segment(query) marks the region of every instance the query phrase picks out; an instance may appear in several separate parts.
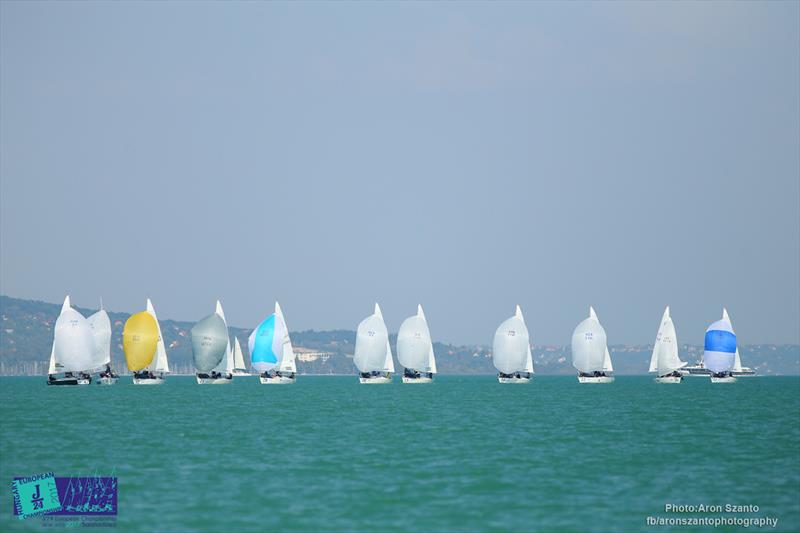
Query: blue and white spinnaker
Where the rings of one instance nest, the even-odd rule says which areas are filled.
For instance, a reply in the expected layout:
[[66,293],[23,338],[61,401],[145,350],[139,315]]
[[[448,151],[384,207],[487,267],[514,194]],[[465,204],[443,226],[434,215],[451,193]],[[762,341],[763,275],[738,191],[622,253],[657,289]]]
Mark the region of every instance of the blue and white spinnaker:
[[713,323],[708,327],[705,335],[704,352],[703,360],[706,367],[712,372],[716,374],[720,374],[730,372],[734,365],[737,348],[736,336],[731,324],[727,311],[723,308],[723,314],[722,319]]

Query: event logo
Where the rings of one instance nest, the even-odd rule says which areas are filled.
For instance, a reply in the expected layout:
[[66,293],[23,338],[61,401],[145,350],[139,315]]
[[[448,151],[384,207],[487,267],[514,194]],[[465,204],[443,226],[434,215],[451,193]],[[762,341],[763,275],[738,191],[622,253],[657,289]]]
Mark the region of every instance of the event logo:
[[21,520],[40,515],[57,516],[110,517],[113,521],[117,514],[118,482],[117,477],[55,477],[53,472],[26,477],[15,477],[12,482],[12,492],[14,500],[14,515]]

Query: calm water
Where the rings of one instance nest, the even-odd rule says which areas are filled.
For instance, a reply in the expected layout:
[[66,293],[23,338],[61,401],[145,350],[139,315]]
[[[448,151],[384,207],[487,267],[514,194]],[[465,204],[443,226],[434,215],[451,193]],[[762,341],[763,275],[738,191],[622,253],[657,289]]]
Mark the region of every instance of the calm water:
[[118,529],[147,530],[365,529],[398,530],[644,530],[646,515],[664,515],[663,504],[753,504],[761,507],[760,515],[778,517],[778,530],[800,530],[800,378],[751,378],[732,385],[712,385],[705,379],[689,378],[680,386],[658,386],[648,377],[619,377],[613,385],[581,387],[573,377],[538,377],[528,386],[499,385],[492,376],[441,377],[431,386],[360,386],[354,377],[301,377],[295,386],[261,386],[256,378],[240,378],[230,386],[197,386],[191,377],[170,377],[162,387],[136,387],[125,377],[114,387],[46,387],[42,378],[0,378],[0,473],[3,488],[0,530],[41,528],[37,518],[20,523],[11,517],[10,478],[51,471],[60,476],[116,473],[120,480]]

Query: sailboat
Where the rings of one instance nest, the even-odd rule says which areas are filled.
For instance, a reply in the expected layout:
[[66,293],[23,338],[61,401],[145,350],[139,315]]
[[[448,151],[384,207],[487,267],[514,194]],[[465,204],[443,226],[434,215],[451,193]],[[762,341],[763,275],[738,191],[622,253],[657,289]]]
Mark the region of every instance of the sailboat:
[[111,337],[112,333],[110,320],[104,308],[101,300],[100,310],[92,315],[87,319],[93,335],[95,347],[94,354],[94,361],[92,368],[99,372],[97,383],[100,385],[112,385],[117,382],[118,377],[113,371],[111,367]]
[[145,370],[152,364],[158,348],[159,332],[157,321],[148,311],[143,311],[130,316],[125,323],[123,331],[123,349],[128,369],[134,372],[134,384],[138,384],[137,379],[142,380],[148,377],[149,372]]
[[355,346],[354,363],[359,371],[359,381],[363,384],[376,384],[391,383],[392,375],[395,370],[387,329],[379,306],[376,302],[373,314],[364,319],[358,326]]
[[287,326],[280,305],[276,301],[275,306],[275,312],[261,322],[251,334],[248,340],[248,344],[251,355],[251,366],[260,374],[260,383],[265,384],[290,384],[296,381],[296,363]]
[[155,355],[150,364],[137,373],[134,373],[133,383],[137,385],[159,385],[164,383],[165,375],[169,372],[169,368],[166,350],[164,343],[162,334],[155,310],[149,297],[146,303],[146,312],[152,316],[155,320],[158,336]]
[[234,365],[232,373],[234,377],[243,377],[252,375],[247,371],[245,364],[242,350],[239,342],[238,337],[234,337],[234,347],[233,351],[234,361]]
[[651,357],[649,372],[656,372],[656,376],[655,381],[659,383],[680,383],[683,379],[683,373],[679,370],[688,364],[680,360],[678,346],[676,331],[667,306],[663,314]]
[[737,346],[735,353],[734,361],[734,365],[731,372],[734,377],[753,377],[757,374],[751,367],[742,367],[741,359],[738,347],[738,341]]
[[418,305],[417,314],[406,319],[402,324],[399,330],[397,340],[397,354],[399,362],[405,367],[403,378],[403,383],[431,383],[434,375],[437,371],[433,347],[429,330],[422,306]]
[[48,371],[48,385],[89,385],[92,377],[87,373],[93,362],[95,344],[92,332],[86,319],[77,311],[71,307],[69,296],[66,296],[61,311],[54,328],[54,338]]
[[578,373],[578,382],[583,383],[611,383],[615,378],[611,375],[613,368],[607,345],[606,333],[592,307],[589,308],[589,317],[580,323],[573,332],[572,339],[572,362]]
[[227,327],[221,303],[217,301],[215,313],[211,314],[200,321],[192,328],[191,333],[192,348],[194,364],[197,369],[196,379],[198,384],[224,384],[232,382],[233,357],[230,346]]
[[735,355],[737,351],[737,345],[736,336],[730,321],[727,310],[723,308],[723,314],[721,319],[711,324],[706,330],[704,346],[704,358],[705,366],[711,373],[710,378],[712,383],[728,383],[735,382],[736,378],[731,374],[735,363]]
[[498,382],[503,383],[529,383],[534,372],[530,344],[529,333],[520,306],[517,304],[515,314],[503,322],[497,329],[494,336],[492,355],[493,363],[498,372]]

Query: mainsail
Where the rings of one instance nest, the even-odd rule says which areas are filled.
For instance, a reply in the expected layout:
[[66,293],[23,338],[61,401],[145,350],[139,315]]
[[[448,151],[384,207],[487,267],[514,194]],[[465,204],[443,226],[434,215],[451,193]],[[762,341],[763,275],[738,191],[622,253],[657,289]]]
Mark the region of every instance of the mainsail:
[[105,310],[103,309],[101,303],[101,309],[96,313],[90,316],[87,320],[93,335],[95,349],[93,353],[93,364],[92,369],[100,369],[111,363],[111,337],[112,333],[110,320]]
[[157,322],[150,313],[144,311],[130,316],[124,325],[123,336],[123,348],[128,368],[132,371],[140,371],[152,363],[157,350],[159,335]]
[[233,370],[234,365],[233,362],[233,353],[231,349],[230,343],[227,330],[227,322],[219,299],[216,303],[215,315],[221,319],[225,330],[224,336],[225,347],[223,357],[219,360],[217,366],[211,370],[223,374],[230,374]]
[[234,370],[239,371],[246,372],[246,368],[241,347],[239,342],[238,337],[234,337],[234,351],[233,349],[234,357]]
[[362,321],[357,328],[357,332],[354,359],[354,363],[360,372],[371,372],[375,371],[394,372],[394,367],[391,350],[388,338],[388,332],[379,306],[376,302],[374,313]]
[[532,372],[532,359],[530,359],[530,370],[528,370],[530,354],[529,334],[520,306],[517,304],[515,315],[504,321],[495,332],[493,343],[493,362],[496,369],[501,373],[510,374],[517,372]]
[[169,373],[169,368],[166,350],[164,343],[160,325],[157,318],[155,310],[149,298],[147,300],[147,311],[155,320],[158,333],[157,347],[156,354],[152,362],[148,367],[147,370],[158,373]]
[[679,355],[678,343],[676,331],[667,306],[663,314],[654,345],[649,372],[657,372],[657,376],[664,376],[688,364],[680,360]]
[[276,301],[275,308],[276,322],[279,326],[278,331],[283,334],[280,338],[281,342],[281,346],[280,350],[281,358],[279,366],[279,370],[282,372],[296,373],[296,368],[295,355],[293,349],[289,333],[288,327],[285,321],[280,305]]
[[590,315],[575,328],[572,337],[572,365],[581,373],[591,373],[597,371],[604,371],[606,366],[611,367],[610,358],[606,344],[607,340],[605,331],[598,319],[594,309],[590,306]]
[[736,336],[731,324],[726,310],[723,308],[723,315],[722,319],[713,323],[708,327],[705,335],[704,352],[704,361],[705,365],[711,372],[719,374],[731,371],[735,363],[735,355],[737,351],[737,345]]
[[404,367],[421,372],[436,372],[435,361],[430,333],[422,307],[418,305],[417,314],[406,319],[400,327],[397,338],[397,354],[398,360]]
[[86,318],[70,306],[70,300],[68,295],[62,306],[62,310],[55,324],[52,356],[51,373],[64,372],[79,372],[91,370],[94,357],[94,339]]
[[[740,355],[738,348],[738,341],[737,343],[737,347],[735,351],[734,360],[734,364],[731,372],[742,372],[743,368],[742,367]],[[726,309],[723,309],[723,318],[728,319],[729,322],[731,322]]]
[[214,313],[199,321],[191,330],[191,339],[194,364],[198,371],[205,373],[210,372],[225,359],[228,340],[226,324],[219,314]]

